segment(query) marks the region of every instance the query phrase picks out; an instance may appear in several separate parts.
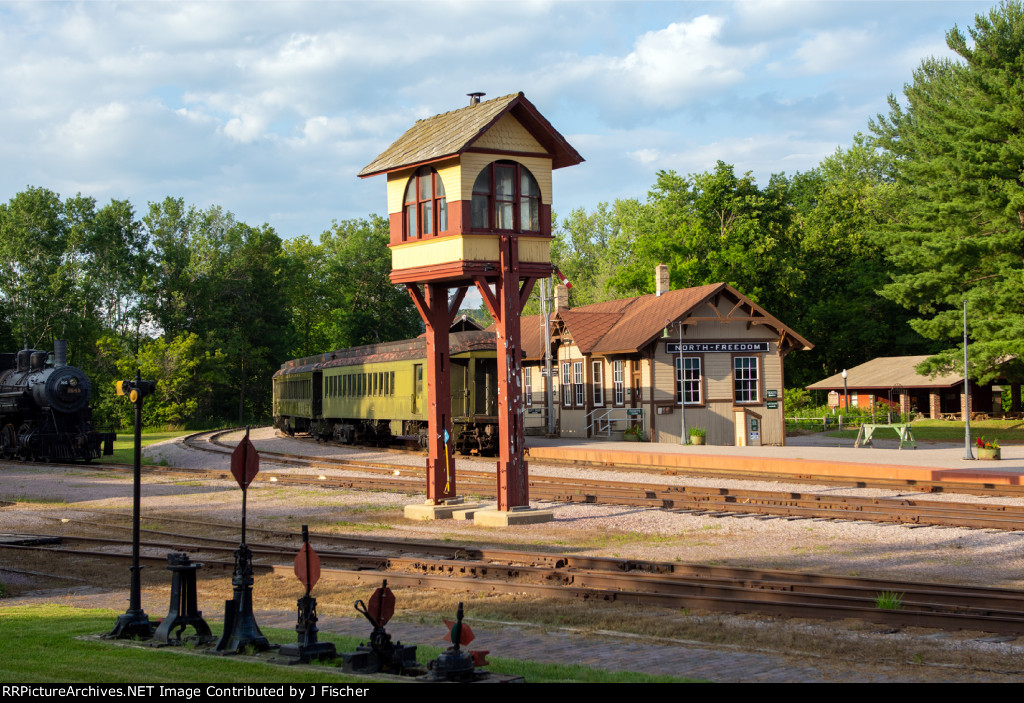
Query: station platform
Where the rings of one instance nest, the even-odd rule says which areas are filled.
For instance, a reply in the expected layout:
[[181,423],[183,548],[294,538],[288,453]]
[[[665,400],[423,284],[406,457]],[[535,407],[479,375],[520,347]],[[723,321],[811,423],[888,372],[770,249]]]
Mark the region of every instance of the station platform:
[[[852,439],[838,439],[818,434],[788,438],[786,447],[691,446],[674,444],[641,443],[528,436],[526,440],[528,460],[539,463],[545,460],[692,470],[759,472],[776,475],[887,479],[906,481],[940,481],[1005,485],[1018,485],[1024,482],[1024,445],[1014,444],[1001,446],[1001,460],[965,460],[964,444],[919,442],[917,449],[898,449],[898,440],[875,440],[875,447],[854,448]],[[972,446],[972,456],[977,457],[977,448]]]

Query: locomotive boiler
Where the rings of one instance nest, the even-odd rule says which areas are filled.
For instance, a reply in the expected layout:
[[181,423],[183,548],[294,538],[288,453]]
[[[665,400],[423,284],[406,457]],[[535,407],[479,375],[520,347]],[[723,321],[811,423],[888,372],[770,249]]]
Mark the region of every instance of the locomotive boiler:
[[90,393],[91,383],[83,371],[67,364],[67,346],[65,341],[57,341],[53,352],[27,348],[14,353],[0,353],[0,456],[5,459],[52,461],[87,461],[112,452],[115,434],[96,432],[91,423]]

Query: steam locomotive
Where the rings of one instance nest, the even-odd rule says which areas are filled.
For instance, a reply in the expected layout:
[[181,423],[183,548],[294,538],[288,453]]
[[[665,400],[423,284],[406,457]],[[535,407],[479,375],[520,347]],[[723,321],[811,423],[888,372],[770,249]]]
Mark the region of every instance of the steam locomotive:
[[67,364],[67,343],[58,339],[52,352],[27,348],[14,353],[0,353],[0,455],[4,460],[16,459],[46,461],[89,461],[104,454],[112,454],[115,434],[97,432],[91,424],[90,381],[83,371]]

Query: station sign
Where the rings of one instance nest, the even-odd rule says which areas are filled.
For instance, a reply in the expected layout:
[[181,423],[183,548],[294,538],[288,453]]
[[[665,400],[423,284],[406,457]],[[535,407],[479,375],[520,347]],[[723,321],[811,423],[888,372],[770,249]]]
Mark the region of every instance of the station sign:
[[769,342],[690,342],[666,341],[664,350],[669,354],[692,353],[756,353],[769,351]]

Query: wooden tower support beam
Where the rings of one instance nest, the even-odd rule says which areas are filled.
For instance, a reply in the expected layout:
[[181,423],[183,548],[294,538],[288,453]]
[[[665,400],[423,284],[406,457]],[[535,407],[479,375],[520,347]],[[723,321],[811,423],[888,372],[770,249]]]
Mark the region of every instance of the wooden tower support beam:
[[522,355],[520,315],[536,282],[536,277],[527,278],[520,287],[517,241],[514,236],[503,235],[501,239],[499,252],[501,278],[492,280],[495,287],[493,295],[488,285],[490,281],[482,276],[475,277],[474,281],[496,323],[496,340],[498,375],[499,429],[500,458],[497,464],[497,494],[499,511],[507,511],[515,507],[529,507],[528,469],[524,454],[524,417],[522,397]]
[[[456,496],[456,476],[453,452],[454,440],[451,420],[450,369],[450,351],[449,336],[450,328],[467,291],[466,285],[458,287],[453,298],[449,303],[449,287],[440,283],[427,283],[422,291],[415,283],[407,283],[406,286],[424,322],[426,329],[426,354],[428,438],[427,479],[427,501],[437,504]],[[445,442],[446,430],[449,436],[449,443]]]

